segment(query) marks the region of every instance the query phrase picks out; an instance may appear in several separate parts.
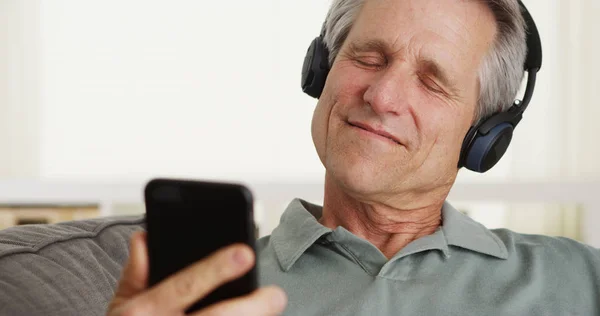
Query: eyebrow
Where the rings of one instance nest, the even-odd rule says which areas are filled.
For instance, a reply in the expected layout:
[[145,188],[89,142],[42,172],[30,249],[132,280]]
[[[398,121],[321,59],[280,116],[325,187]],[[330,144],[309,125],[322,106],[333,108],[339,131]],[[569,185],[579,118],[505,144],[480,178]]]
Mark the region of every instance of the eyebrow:
[[[435,60],[430,57],[424,56],[419,56],[418,65],[421,71],[423,71],[439,80],[445,87],[449,89],[451,93],[455,94],[457,90],[455,83],[442,66]],[[369,39],[371,40],[359,41],[350,43],[350,50],[356,53],[365,52],[376,52],[384,54],[388,53],[391,50],[386,43],[378,39]]]
[[376,39],[372,39],[372,40],[353,42],[350,43],[350,49],[355,52],[373,52],[371,51],[380,52],[386,52],[388,47],[383,41]]

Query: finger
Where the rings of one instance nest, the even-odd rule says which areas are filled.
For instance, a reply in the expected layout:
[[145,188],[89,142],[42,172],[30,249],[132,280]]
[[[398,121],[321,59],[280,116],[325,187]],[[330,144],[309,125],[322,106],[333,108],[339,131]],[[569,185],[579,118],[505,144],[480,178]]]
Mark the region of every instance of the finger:
[[245,273],[250,270],[254,263],[254,254],[250,247],[246,245],[235,245],[217,251],[210,256],[182,270],[153,287],[139,298],[142,304],[149,304],[163,311],[180,311],[185,309],[221,285],[240,277]]
[[211,306],[205,309],[192,314],[194,316],[214,316],[237,315],[254,316],[277,315],[282,314],[287,304],[287,297],[284,291],[277,287],[266,287],[257,290],[246,296],[228,300]]
[[131,298],[145,290],[147,288],[148,276],[148,258],[146,242],[146,232],[135,232],[132,236],[130,242],[130,251],[128,260],[123,270],[119,284],[115,294],[115,300],[125,300]]

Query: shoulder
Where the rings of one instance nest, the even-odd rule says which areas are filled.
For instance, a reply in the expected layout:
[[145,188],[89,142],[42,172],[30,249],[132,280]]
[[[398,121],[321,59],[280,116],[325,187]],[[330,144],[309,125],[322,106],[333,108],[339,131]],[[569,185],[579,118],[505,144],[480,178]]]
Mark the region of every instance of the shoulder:
[[569,267],[571,269],[579,265],[583,267],[598,269],[600,268],[600,249],[591,246],[573,239],[562,237],[518,233],[507,229],[493,229],[489,230],[498,237],[503,242],[507,249],[511,258],[524,261],[544,260],[545,264],[549,265]]

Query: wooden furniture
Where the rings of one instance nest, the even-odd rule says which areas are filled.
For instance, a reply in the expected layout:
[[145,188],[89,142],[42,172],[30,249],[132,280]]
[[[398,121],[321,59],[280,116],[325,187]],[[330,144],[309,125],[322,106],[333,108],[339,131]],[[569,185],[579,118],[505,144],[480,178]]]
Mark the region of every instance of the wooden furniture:
[[40,205],[0,205],[0,229],[21,225],[32,224],[47,224],[75,220],[95,218],[100,216],[100,210],[98,205],[87,205],[83,204],[77,205]]

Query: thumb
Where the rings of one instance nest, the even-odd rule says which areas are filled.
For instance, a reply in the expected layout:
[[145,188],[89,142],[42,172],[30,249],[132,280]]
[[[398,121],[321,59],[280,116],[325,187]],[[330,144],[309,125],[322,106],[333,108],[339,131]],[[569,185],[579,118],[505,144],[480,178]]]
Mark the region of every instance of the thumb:
[[122,272],[118,287],[115,294],[115,303],[125,300],[129,300],[147,288],[148,278],[148,254],[146,242],[146,232],[137,232],[132,235],[130,242],[130,251],[128,260]]

